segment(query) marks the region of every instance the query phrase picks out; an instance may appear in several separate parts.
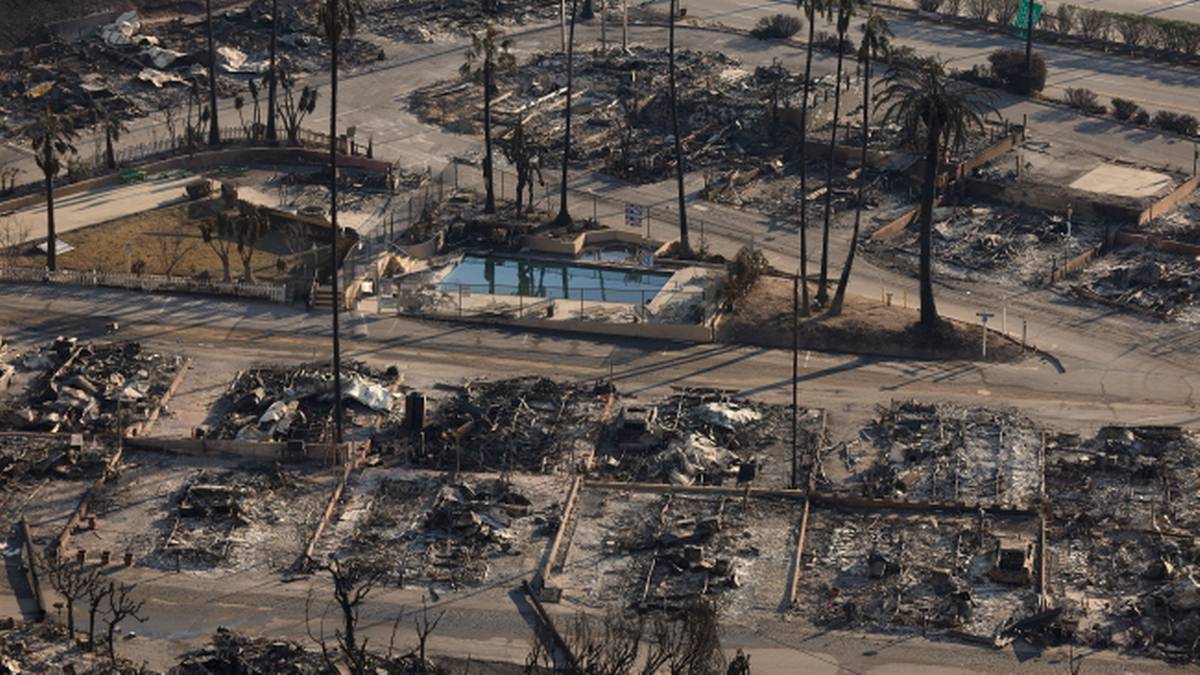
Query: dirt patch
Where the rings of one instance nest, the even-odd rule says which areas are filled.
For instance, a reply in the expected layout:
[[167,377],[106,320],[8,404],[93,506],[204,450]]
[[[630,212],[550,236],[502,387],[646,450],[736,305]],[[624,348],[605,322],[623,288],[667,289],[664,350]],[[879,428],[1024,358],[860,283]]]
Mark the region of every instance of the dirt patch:
[[[841,315],[833,318],[822,315],[801,319],[799,326],[799,344],[802,349],[908,358],[945,360],[950,359],[980,360],[981,327],[943,319],[940,327],[932,334],[918,326],[919,310],[885,305],[848,294]],[[790,348],[792,344],[791,324],[793,302],[792,279],[782,277],[764,277],[740,304],[733,315],[729,333],[732,341],[776,348]],[[1026,354],[1019,345],[989,329],[988,361],[1007,362],[1021,359]]]

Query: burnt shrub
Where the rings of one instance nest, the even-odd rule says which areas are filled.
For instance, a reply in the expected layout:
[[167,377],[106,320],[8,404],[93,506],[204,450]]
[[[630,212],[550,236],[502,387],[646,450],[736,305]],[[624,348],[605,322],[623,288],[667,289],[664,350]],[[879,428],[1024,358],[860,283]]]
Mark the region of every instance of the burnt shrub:
[[1045,85],[1047,74],[1047,69],[1043,58],[1037,53],[1032,54],[1029,72],[1026,68],[1024,51],[1011,49],[1000,49],[988,56],[993,77],[1003,83],[1005,88],[1019,94],[1028,95],[1042,91]]

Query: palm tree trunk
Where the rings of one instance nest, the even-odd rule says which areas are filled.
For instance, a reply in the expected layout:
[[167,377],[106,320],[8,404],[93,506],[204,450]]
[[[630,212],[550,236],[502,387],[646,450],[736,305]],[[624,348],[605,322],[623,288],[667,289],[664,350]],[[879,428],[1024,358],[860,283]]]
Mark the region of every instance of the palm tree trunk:
[[211,6],[211,0],[206,0],[207,35],[208,51],[209,98],[210,112],[210,125],[208,143],[212,146],[219,145],[220,140],[217,104],[216,61],[214,34]]
[[278,11],[278,0],[272,0],[272,31],[270,43],[270,48],[268,82],[268,104],[266,132],[266,137],[269,142],[276,143],[278,139],[276,120],[277,90],[277,47],[279,20]]
[[[338,182],[337,159],[338,145],[337,106],[339,49],[340,35],[335,31],[330,31],[335,33],[331,38],[330,127],[330,157],[331,179],[330,185],[331,201],[330,212],[331,234],[331,247],[332,329],[332,366],[334,382],[334,442],[339,445],[343,442],[343,415],[342,384],[340,378],[340,338],[339,315],[342,303],[339,295],[338,272],[339,263],[338,248],[339,231],[338,226]],[[329,12],[331,16],[336,16],[335,0],[329,0]]]
[[669,81],[672,128],[673,129],[679,214],[680,240],[680,253],[686,255],[690,250],[684,182],[684,161],[678,113],[678,102],[675,57],[675,29],[678,0],[671,0],[670,4],[669,33]]
[[[53,175],[48,169],[45,173],[45,184],[47,203],[47,267],[49,271],[56,271],[56,235],[54,209]],[[47,168],[54,165],[53,153],[52,139],[46,139],[45,159]]]
[[106,147],[105,151],[106,163],[109,169],[115,169],[116,167],[115,153],[113,143],[113,134],[107,130],[105,132]]
[[567,43],[567,82],[565,115],[565,124],[560,191],[560,210],[554,222],[558,226],[568,226],[572,221],[568,208],[568,170],[571,145],[571,122],[572,118],[571,103],[573,91],[573,64],[574,42],[578,0],[572,0],[569,33]]
[[925,174],[920,213],[920,243],[919,276],[921,308],[920,315],[920,323],[924,328],[935,328],[939,321],[934,302],[932,279],[932,237],[932,213],[936,192],[936,185],[940,155],[939,142],[941,121],[935,111],[931,111],[928,127],[927,148],[925,162]]
[[788,486],[794,490],[797,486],[798,452],[798,391],[799,361],[798,357],[799,347],[799,289],[801,281],[798,275],[793,275],[792,340],[791,424],[791,469]]
[[489,36],[489,43],[485,45],[485,51],[483,68],[484,90],[484,123],[485,145],[484,171],[485,177],[485,191],[486,195],[484,213],[493,215],[496,211],[496,201],[494,187],[494,160],[493,155],[491,110],[492,94],[492,47]]
[[808,12],[809,33],[806,49],[806,61],[804,77],[801,110],[800,151],[800,259],[799,263],[801,282],[802,316],[808,316],[811,310],[807,282],[807,146],[809,94],[815,35],[815,12]]
[[[827,175],[823,220],[822,245],[818,288],[816,298],[818,304],[822,306],[826,305],[828,300],[828,277],[829,241],[831,225],[832,197],[834,166],[840,110],[841,85],[843,70],[843,47],[845,39],[845,32],[839,32],[835,87],[835,105],[833,115]],[[839,9],[839,25],[841,20],[841,14],[843,10]]]
[[863,59],[863,88],[862,143],[857,191],[855,218],[846,262],[842,270],[837,289],[827,314],[832,317],[840,314],[843,306],[845,294],[856,252],[857,243],[859,235],[865,190],[868,153],[870,110],[870,86],[871,66],[869,49]]

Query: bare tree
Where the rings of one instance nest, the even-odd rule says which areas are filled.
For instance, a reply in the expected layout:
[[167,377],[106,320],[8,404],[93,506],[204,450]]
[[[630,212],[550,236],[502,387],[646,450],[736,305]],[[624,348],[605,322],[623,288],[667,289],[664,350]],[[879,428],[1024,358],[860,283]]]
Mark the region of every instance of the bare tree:
[[87,602],[88,612],[88,649],[94,652],[96,648],[95,632],[97,615],[102,605],[106,602],[113,591],[113,585],[104,583],[100,576],[100,571],[96,570],[93,574],[93,578],[86,591],[84,598]]
[[107,599],[109,612],[107,617],[106,636],[109,658],[115,661],[115,634],[121,622],[127,619],[132,619],[142,624],[148,619],[140,614],[146,600],[136,600],[133,594],[136,589],[136,585],[110,583],[110,588]]
[[188,254],[196,248],[198,242],[176,235],[157,237],[156,242],[157,256],[162,265],[163,273],[169,276]]
[[159,111],[162,113],[170,141],[170,146],[172,153],[177,147],[177,121],[178,111],[173,101],[165,101],[159,105]]
[[0,221],[0,267],[7,266],[10,258],[15,258],[20,255],[20,246],[30,239],[32,231],[31,227],[12,217]]
[[199,228],[203,242],[208,245],[218,257],[222,265],[222,280],[227,283],[232,281],[230,260],[235,247],[235,217],[222,213],[217,215],[215,221],[206,219],[199,222]]
[[420,615],[414,618],[414,625],[418,638],[418,646],[415,652],[421,668],[427,671],[432,670],[427,659],[427,641],[445,615],[445,610],[440,611],[431,621],[426,597],[422,596],[422,611]]
[[43,569],[43,577],[53,590],[63,597],[67,613],[67,630],[74,640],[75,628],[75,621],[74,610],[76,601],[85,595],[91,580],[88,571],[77,561],[59,555],[52,558],[42,560],[40,565]]
[[258,208],[250,206],[242,210],[240,217],[235,222],[235,229],[236,249],[243,268],[243,282],[248,283],[254,283],[252,260],[256,252],[258,244],[269,228],[269,221],[266,215]]
[[333,586],[334,597],[342,616],[342,627],[335,631],[334,638],[347,666],[353,673],[366,673],[369,661],[367,647],[368,639],[358,640],[357,630],[360,608],[370,594],[386,576],[386,572],[356,560],[341,561],[332,559],[320,568],[329,573]]

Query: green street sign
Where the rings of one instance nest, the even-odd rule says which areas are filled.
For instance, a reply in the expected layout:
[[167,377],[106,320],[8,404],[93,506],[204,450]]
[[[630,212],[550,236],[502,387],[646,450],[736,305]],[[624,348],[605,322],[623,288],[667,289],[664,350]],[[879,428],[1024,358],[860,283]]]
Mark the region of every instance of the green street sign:
[[[1014,34],[1025,39],[1030,10],[1030,0],[1021,0],[1019,8],[1014,19],[1013,25],[1015,29]],[[1045,4],[1034,2],[1032,10],[1032,22],[1035,28],[1038,24],[1043,13],[1044,5]]]

